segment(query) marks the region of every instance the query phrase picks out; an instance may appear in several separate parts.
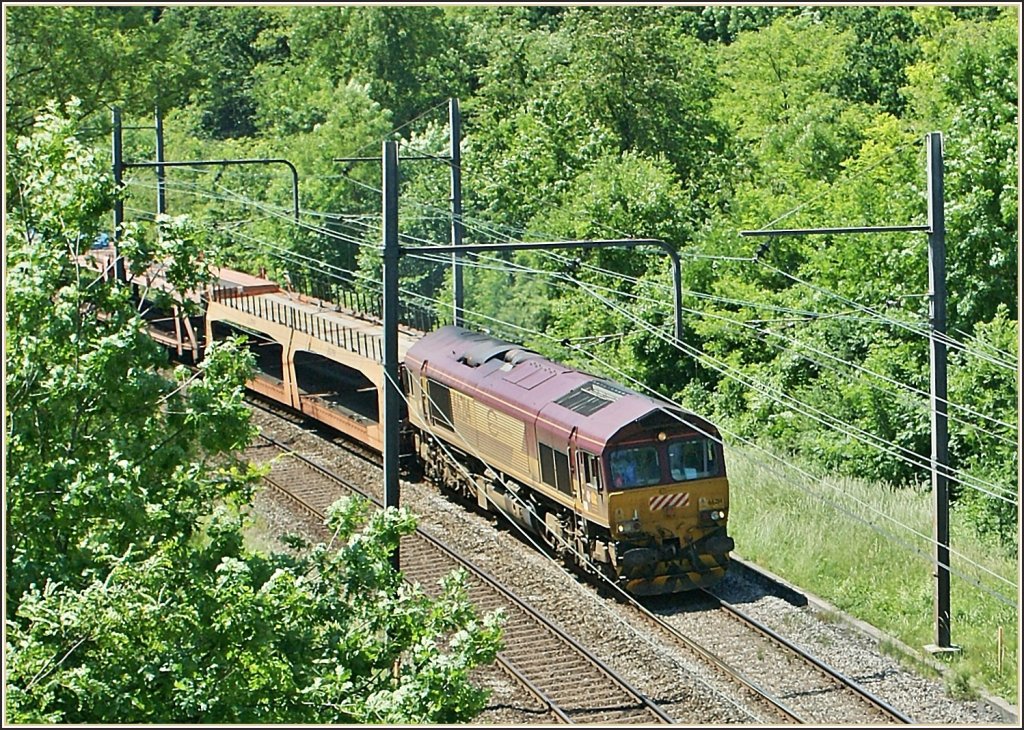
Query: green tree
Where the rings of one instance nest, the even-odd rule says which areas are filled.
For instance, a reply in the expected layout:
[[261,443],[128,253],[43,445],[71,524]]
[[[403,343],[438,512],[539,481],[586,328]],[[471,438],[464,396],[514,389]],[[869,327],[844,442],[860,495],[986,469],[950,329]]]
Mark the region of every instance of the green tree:
[[943,131],[946,163],[945,187],[947,203],[948,289],[957,294],[949,303],[950,326],[971,333],[978,323],[991,321],[1000,304],[1017,312],[1019,195],[1019,9],[1004,7],[994,20],[961,19],[944,7],[916,8],[914,17],[926,31],[921,38],[921,60],[908,69],[909,84],[905,87],[915,128],[921,131]]
[[759,5],[713,5],[702,7],[686,7],[681,18],[682,25],[691,34],[703,41],[730,44],[739,33],[756,30],[771,23],[777,17],[801,11],[797,8],[777,7]]
[[254,84],[254,70],[260,63],[287,56],[288,48],[276,26],[277,17],[268,8],[252,7],[224,7],[176,6],[167,10],[165,22],[174,26],[174,48],[189,61],[189,67],[195,69],[195,77],[187,100],[199,110],[202,134],[218,139],[252,136],[255,132],[255,107],[252,91]]
[[761,31],[741,34],[733,44],[720,48],[718,73],[724,86],[715,103],[716,116],[734,130],[739,140],[748,144],[769,176],[788,179],[804,176],[813,180],[831,179],[838,172],[840,163],[855,151],[860,141],[860,127],[865,116],[861,107],[840,97],[840,87],[847,74],[849,55],[855,44],[853,31],[841,32],[805,16],[780,18]]
[[723,184],[722,160],[727,140],[726,129],[710,114],[716,81],[709,49],[683,31],[678,8],[629,8],[570,8],[560,15],[557,26],[532,29],[520,16],[509,18],[509,31],[481,44],[488,63],[477,72],[481,83],[468,107],[472,114],[465,158],[468,169],[482,171],[466,181],[494,220],[519,227],[557,203],[571,181],[599,159],[625,152],[666,159],[703,214],[720,203],[717,193]]
[[166,107],[180,103],[187,88],[195,80],[194,69],[178,51],[174,43],[175,29],[162,20],[162,10],[155,7],[126,7],[21,5],[5,8],[5,90],[7,131],[15,136],[27,133],[36,116],[51,103],[66,105],[74,96],[78,101],[73,111],[85,119],[100,115],[103,124],[108,120],[107,106],[117,104],[134,113],[150,115],[155,104]]
[[354,81],[368,86],[371,98],[392,113],[395,125],[401,127],[411,122],[426,110],[452,96],[459,96],[466,88],[467,65],[461,57],[461,31],[443,7],[344,7],[296,8],[289,16],[291,27],[288,43],[294,60],[314,65],[336,84],[343,85]]
[[[1006,354],[1005,333],[1015,327],[1016,289],[1017,167],[1016,11],[964,15],[940,7],[913,10],[841,9],[785,17],[754,33],[743,33],[718,52],[723,89],[714,108],[743,144],[729,204],[698,239],[706,254],[753,254],[757,261],[714,269],[710,264],[687,266],[715,298],[702,302],[695,330],[700,347],[737,368],[729,377],[712,376],[694,395],[710,397],[741,433],[769,439],[777,448],[796,451],[824,467],[902,485],[923,484],[928,472],[910,464],[892,449],[922,463],[929,457],[927,403],[898,384],[927,391],[927,341],[921,334],[927,319],[927,241],[921,234],[779,237],[745,246],[722,231],[747,228],[911,224],[925,221],[923,132],[942,130],[945,144],[950,325],[973,351],[994,340]],[[976,428],[993,426],[957,411],[966,421],[951,425],[953,466],[997,485],[1012,485],[1017,460],[1003,441]],[[1006,423],[1016,420],[1004,407],[1015,391],[993,363],[966,353],[954,356],[951,376],[957,404]],[[957,492],[980,526],[1011,540],[1015,511],[1005,502],[969,489]],[[885,69],[913,62],[901,72],[877,76],[863,58],[867,52]],[[778,397],[783,393],[800,399],[803,409],[833,422],[828,427]],[[861,39],[891,31],[891,40],[866,50]],[[872,445],[853,435],[858,429],[882,442]],[[979,383],[985,381],[994,388],[986,397]],[[733,376],[757,379],[740,386]],[[867,23],[876,14],[882,25]]]
[[1017,319],[1010,314],[1005,306],[1000,305],[991,321],[978,325],[976,338],[968,340],[969,350],[954,350],[951,355],[949,392],[951,403],[968,404],[973,413],[954,408],[950,432],[950,446],[953,459],[968,475],[984,482],[972,481],[972,486],[953,484],[958,508],[971,516],[971,523],[980,535],[1010,550],[1019,549],[1018,508],[1013,499],[1019,473],[1019,445],[1014,426],[1019,427],[1019,367],[1015,370],[1012,364],[1019,361],[1019,327]]
[[900,88],[906,84],[906,68],[918,57],[919,49],[915,41],[920,30],[913,19],[913,8],[857,6],[825,7],[816,10],[826,19],[840,29],[851,29],[856,35],[857,41],[849,51],[850,62],[848,72],[840,82],[839,91],[848,100],[876,104],[891,114],[901,115],[905,108],[905,101]]
[[681,31],[677,7],[613,7],[570,10],[562,24],[562,33],[567,37],[568,63],[562,75],[562,92],[571,111],[589,120],[590,126],[605,129],[620,152],[631,151],[652,156],[662,156],[672,165],[682,185],[696,187],[695,182],[715,169],[716,157],[722,153],[724,130],[709,113],[716,85],[712,58],[705,46]]
[[[6,280],[5,718],[15,723],[398,723],[466,721],[480,711],[487,695],[468,681],[471,669],[494,658],[500,639],[497,614],[478,621],[458,575],[447,577],[436,600],[408,585],[390,568],[389,555],[416,522],[406,511],[371,512],[359,499],[336,504],[328,519],[336,538],[331,546],[302,546],[294,553],[257,554],[245,546],[241,529],[257,474],[231,457],[254,436],[240,392],[254,365],[245,348],[231,341],[210,347],[198,377],[179,367],[171,380],[160,373],[168,364],[165,351],[146,334],[143,314],[131,290],[83,265],[115,193],[102,165],[75,139],[73,123],[47,114],[33,132],[8,148],[8,219],[5,226]],[[119,241],[136,274],[157,260],[179,292],[208,282],[215,254],[188,221],[166,219],[149,239],[125,229]]]

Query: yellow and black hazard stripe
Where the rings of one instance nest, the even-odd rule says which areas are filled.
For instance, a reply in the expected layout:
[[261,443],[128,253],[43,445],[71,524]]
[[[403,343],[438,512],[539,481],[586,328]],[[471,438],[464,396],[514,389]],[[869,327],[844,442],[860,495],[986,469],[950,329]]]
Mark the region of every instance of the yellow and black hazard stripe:
[[685,560],[669,563],[659,563],[654,577],[633,579],[626,582],[626,590],[634,595],[645,596],[668,594],[712,586],[724,577],[729,561],[728,554],[702,553],[697,555],[697,565]]

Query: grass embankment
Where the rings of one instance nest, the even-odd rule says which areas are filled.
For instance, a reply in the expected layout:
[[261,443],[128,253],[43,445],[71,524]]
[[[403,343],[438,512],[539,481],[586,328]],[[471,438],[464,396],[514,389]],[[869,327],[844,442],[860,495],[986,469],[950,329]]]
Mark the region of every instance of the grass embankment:
[[[754,454],[733,447],[728,454],[731,489],[730,531],[736,540],[737,553],[833,604],[840,610],[870,624],[920,652],[918,657],[907,657],[893,645],[892,653],[909,662],[926,655],[922,647],[935,643],[933,555],[933,508],[931,495],[907,489],[897,491],[856,480],[836,479],[813,482],[760,453]],[[980,690],[1016,704],[1018,685],[1018,559],[981,544],[954,509],[950,517],[951,573],[951,643],[963,650],[955,655],[940,655],[949,668],[946,685],[955,697],[972,697]]]

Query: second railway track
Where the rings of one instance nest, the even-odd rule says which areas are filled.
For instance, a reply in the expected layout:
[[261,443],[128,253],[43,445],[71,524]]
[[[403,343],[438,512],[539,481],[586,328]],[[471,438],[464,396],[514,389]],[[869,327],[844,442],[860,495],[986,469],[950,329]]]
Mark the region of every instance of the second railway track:
[[[650,724],[672,722],[671,718],[654,703],[522,600],[481,570],[423,531],[402,541],[402,571],[408,581],[419,583],[428,593],[436,591],[438,578],[457,568],[464,568],[469,575],[470,598],[479,611],[488,612],[502,607],[508,617],[504,631],[506,648],[498,655],[503,668],[547,706],[556,721],[578,723]],[[309,514],[322,519],[328,506],[345,492],[364,493],[346,480],[296,453],[272,438],[263,436],[260,443],[246,451],[245,458],[254,463],[268,462],[271,456],[280,454],[285,457],[275,461],[265,481]]]
[[[744,669],[740,672],[711,652],[717,644],[707,641],[708,634],[736,635],[738,610],[731,610],[730,628],[707,630],[718,623],[705,621],[704,613],[727,615],[728,608],[719,607],[701,613],[701,641],[712,649],[697,648],[674,623],[674,616],[649,614],[647,619],[662,622],[660,630],[668,643],[685,646],[687,651],[705,655],[700,661],[717,666],[718,673],[731,674],[741,687],[736,703],[752,720],[769,723],[832,722],[875,723],[912,722],[908,717],[865,692],[858,685],[805,656],[799,660],[806,663],[802,669],[795,664],[801,652],[781,638],[759,629],[757,640],[748,635],[732,643],[761,647],[755,650],[756,660],[729,655],[729,660]],[[478,575],[471,580],[471,598],[479,610],[487,611],[504,604],[509,617],[509,636],[523,636],[522,640],[511,642],[501,658],[503,668],[533,693],[556,721],[594,723],[701,722],[702,716],[673,718],[600,662],[589,661],[591,669],[578,669],[574,659],[547,644],[552,640],[571,645],[576,643],[550,624],[538,637],[536,626],[545,622],[532,617],[522,626],[523,614],[537,613],[517,599],[500,595],[509,592],[488,576],[474,568]],[[436,579],[451,570],[458,559],[449,550],[425,533],[402,542],[403,573],[427,588],[436,584]],[[341,494],[338,479],[322,475],[311,480],[296,472],[317,471],[317,467],[292,456],[270,477],[291,484],[310,482],[303,495],[290,494],[289,499],[319,519],[325,507]],[[328,449],[340,447],[352,452],[352,446],[329,439],[321,443]],[[295,418],[275,407],[272,415],[302,426]],[[747,632],[756,630],[751,619],[743,616]],[[607,695],[595,691],[595,687],[616,689]],[[572,650],[581,656],[589,652],[578,645]],[[356,448],[359,458],[365,459],[371,455]]]
[[[681,611],[679,602],[663,600],[652,602],[651,606],[638,606],[637,610],[667,636],[667,640],[679,642],[689,647],[695,643],[686,633],[695,633],[695,624],[699,622],[700,645],[694,649],[707,656],[710,662],[720,662],[730,671],[732,666],[742,667],[742,682],[751,684],[777,703],[777,709],[792,722],[811,724],[910,724],[913,719],[870,692],[854,679],[835,670],[795,644],[720,597],[711,589],[700,595],[703,605],[689,604]],[[700,616],[692,621],[679,620],[680,616]]]

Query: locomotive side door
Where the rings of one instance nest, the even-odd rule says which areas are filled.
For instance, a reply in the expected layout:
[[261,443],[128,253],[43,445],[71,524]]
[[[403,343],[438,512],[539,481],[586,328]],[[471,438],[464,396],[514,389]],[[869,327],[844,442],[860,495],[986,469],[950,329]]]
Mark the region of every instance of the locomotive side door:
[[419,379],[420,415],[426,425],[429,425],[428,389],[427,378],[426,374],[428,363],[425,359],[421,364],[420,368]]
[[582,495],[582,491],[580,487],[580,473],[577,462],[577,456],[576,439],[578,427],[573,427],[570,432],[567,445],[567,449],[570,484],[570,488],[572,493],[574,506],[574,511],[578,513],[582,506],[581,501]]
[[602,507],[602,497],[600,491],[600,475],[595,471],[599,462],[595,456],[579,448],[577,441],[577,430],[575,427],[570,436],[570,446],[573,483],[575,495],[576,512],[591,515],[600,514]]
[[581,503],[581,511],[592,517],[599,518],[605,513],[605,499],[601,487],[600,459],[595,455],[576,448],[574,461],[576,476],[576,483],[579,496],[577,501]]

